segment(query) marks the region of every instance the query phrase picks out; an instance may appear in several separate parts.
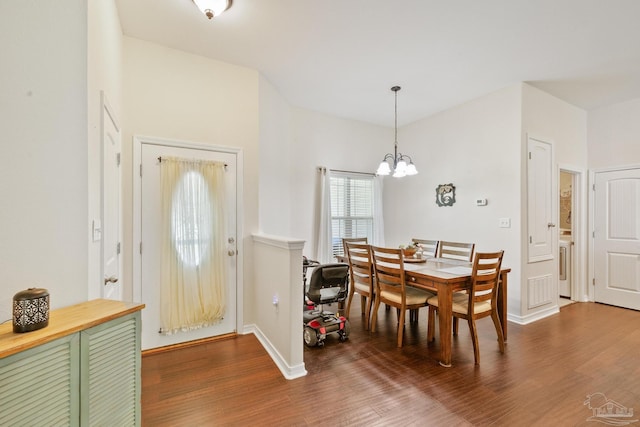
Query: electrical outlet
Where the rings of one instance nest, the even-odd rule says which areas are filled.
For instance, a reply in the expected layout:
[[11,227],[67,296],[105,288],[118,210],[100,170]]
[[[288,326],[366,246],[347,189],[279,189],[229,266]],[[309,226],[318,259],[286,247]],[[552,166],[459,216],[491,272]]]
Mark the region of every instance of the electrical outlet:
[[499,227],[502,228],[510,228],[511,224],[510,218],[499,218]]

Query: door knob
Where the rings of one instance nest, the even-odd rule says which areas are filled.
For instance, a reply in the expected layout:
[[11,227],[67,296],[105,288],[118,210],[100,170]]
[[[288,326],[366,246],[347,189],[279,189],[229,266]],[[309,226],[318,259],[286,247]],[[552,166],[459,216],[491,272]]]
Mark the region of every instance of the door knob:
[[113,276],[106,278],[105,276],[104,283],[106,286],[109,283],[114,283],[118,282],[118,278],[114,276]]
[[231,256],[235,255],[235,251],[233,250],[228,250],[228,255]]

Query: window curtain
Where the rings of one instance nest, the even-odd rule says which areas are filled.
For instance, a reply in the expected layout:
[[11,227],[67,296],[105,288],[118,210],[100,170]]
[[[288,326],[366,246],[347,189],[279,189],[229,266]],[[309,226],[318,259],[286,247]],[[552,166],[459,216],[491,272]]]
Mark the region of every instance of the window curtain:
[[317,214],[315,227],[316,231],[316,245],[314,258],[322,264],[332,262],[332,238],[330,192],[330,171],[324,167],[319,167],[317,175],[317,184],[318,192],[317,203],[318,207],[316,210]]
[[226,308],[226,278],[225,237],[224,164],[219,162],[198,161],[163,157],[160,164],[161,178],[162,263],[161,268],[161,334],[168,335],[209,326],[218,322],[223,318]]
[[373,231],[373,244],[377,246],[385,246],[384,231],[383,208],[383,177],[376,175],[373,179],[373,208],[374,212]]

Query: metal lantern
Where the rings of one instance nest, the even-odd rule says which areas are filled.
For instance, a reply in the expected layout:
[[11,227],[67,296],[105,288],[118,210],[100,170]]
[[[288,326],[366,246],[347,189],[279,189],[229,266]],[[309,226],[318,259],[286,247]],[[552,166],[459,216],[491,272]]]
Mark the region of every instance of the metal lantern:
[[30,288],[14,295],[13,300],[13,332],[20,333],[34,331],[46,327],[49,321],[49,293],[46,289],[38,288]]

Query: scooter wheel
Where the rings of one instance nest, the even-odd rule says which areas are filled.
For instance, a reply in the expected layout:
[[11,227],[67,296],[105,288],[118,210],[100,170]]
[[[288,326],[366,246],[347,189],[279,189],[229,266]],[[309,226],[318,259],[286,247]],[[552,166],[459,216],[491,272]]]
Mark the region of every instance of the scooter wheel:
[[303,335],[304,340],[305,344],[309,347],[311,347],[315,346],[318,342],[317,331],[312,328],[308,326],[304,328]]
[[341,331],[340,336],[340,340],[343,342],[347,340],[350,333],[350,324],[348,320],[345,320],[345,322],[344,329]]

